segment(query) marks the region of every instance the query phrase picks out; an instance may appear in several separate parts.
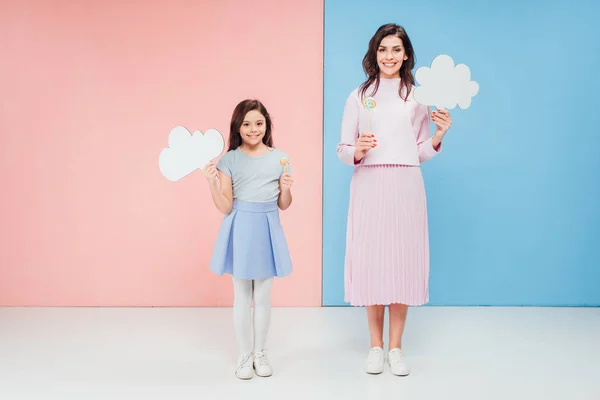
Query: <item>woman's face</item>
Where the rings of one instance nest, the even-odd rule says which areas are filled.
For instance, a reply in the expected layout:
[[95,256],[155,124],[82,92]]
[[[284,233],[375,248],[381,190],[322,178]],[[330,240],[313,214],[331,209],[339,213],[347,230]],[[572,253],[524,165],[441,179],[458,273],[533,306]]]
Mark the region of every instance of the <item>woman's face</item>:
[[390,35],[383,38],[377,50],[377,62],[380,72],[380,78],[396,78],[400,77],[400,71],[403,61],[407,60],[407,55],[406,55],[402,40],[396,36]]

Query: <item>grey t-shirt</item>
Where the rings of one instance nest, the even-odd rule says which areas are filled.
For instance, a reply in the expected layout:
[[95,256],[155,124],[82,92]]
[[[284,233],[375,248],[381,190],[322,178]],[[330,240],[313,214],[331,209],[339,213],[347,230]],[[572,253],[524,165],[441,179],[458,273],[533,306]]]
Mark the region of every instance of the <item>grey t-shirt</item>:
[[[243,201],[259,203],[263,203],[277,201],[279,194],[279,180],[284,171],[284,167],[280,164],[283,157],[289,162],[288,155],[277,149],[273,148],[266,155],[254,157],[249,156],[245,154],[239,149],[229,151],[222,156],[217,164],[217,168],[232,178],[233,192],[233,198]],[[291,167],[287,167],[288,173],[292,173]]]

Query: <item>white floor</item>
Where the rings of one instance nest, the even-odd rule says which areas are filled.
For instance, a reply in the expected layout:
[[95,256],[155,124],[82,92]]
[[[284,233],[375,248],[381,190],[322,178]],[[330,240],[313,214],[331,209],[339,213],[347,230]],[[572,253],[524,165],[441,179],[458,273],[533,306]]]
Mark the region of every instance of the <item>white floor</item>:
[[372,376],[363,373],[363,361],[369,348],[364,308],[274,308],[268,349],[276,374],[270,378],[255,378],[250,381],[238,381],[233,374],[237,354],[231,323],[231,308],[0,308],[0,400],[36,399],[174,399],[275,399],[284,396],[294,399],[466,399],[488,400],[501,399],[559,399],[563,400],[600,399],[600,308],[451,308],[424,307],[410,309],[403,347],[412,368],[411,376],[401,378],[391,375],[388,368],[382,375]]

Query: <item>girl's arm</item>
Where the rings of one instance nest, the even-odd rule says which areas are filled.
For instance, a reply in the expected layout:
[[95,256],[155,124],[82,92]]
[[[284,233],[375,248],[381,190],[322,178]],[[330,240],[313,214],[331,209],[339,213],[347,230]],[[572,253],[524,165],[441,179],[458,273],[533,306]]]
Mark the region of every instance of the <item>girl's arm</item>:
[[233,203],[232,184],[231,177],[222,171],[217,169],[214,162],[210,162],[204,169],[203,172],[208,182],[213,201],[218,210],[227,215],[231,212]]
[[280,192],[278,200],[278,205],[281,210],[285,210],[291,206],[292,200],[291,190],[289,190],[285,192]]
[[291,205],[292,201],[291,186],[293,182],[292,176],[287,171],[282,174],[280,181],[280,191],[278,199],[278,207],[282,210],[286,210]]
[[226,174],[222,171],[218,171],[218,179],[219,180],[215,179],[213,184],[210,185],[210,189],[212,198],[215,205],[219,211],[226,215],[230,214],[232,210],[233,201],[232,182],[231,177]]

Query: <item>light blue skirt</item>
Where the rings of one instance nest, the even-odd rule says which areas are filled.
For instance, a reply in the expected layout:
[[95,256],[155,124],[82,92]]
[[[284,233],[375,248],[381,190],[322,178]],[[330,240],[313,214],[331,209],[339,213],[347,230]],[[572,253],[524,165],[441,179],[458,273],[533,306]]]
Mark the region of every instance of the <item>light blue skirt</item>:
[[214,248],[210,265],[210,270],[219,275],[230,274],[236,278],[245,279],[265,279],[273,277],[284,277],[292,273],[292,265],[287,244],[279,217],[279,210],[276,202],[262,203],[254,203],[234,200],[232,212],[223,219]]

